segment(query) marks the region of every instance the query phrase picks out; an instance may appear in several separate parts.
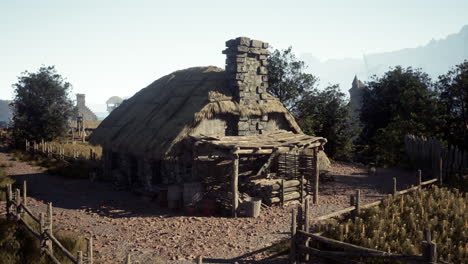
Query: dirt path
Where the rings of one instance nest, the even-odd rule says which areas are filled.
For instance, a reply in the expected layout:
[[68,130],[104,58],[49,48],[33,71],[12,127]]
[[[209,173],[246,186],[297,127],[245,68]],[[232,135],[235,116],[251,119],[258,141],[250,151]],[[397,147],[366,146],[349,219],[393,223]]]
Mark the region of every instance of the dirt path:
[[[66,179],[44,173],[44,169],[22,162],[12,161],[8,153],[0,152],[0,163],[12,163],[13,167],[6,169],[8,174],[20,181],[27,180],[30,199],[29,206],[35,212],[45,212],[47,202],[52,202],[54,206],[54,223],[57,229],[67,230],[82,235],[94,237],[96,263],[123,263],[127,254],[131,252],[134,260],[138,260],[142,263],[193,263],[193,259],[200,254],[206,258],[205,263],[287,263],[282,259],[265,261],[268,254],[261,253],[262,249],[288,237],[290,225],[290,212],[293,205],[289,204],[283,208],[274,207],[264,210],[259,218],[240,218],[234,219],[219,217],[191,217],[175,214],[127,191],[114,191],[110,183],[92,182],[86,180]],[[364,204],[375,200],[391,190],[393,176],[398,176],[399,190],[407,185],[412,174],[396,170],[379,170],[377,176],[369,177],[365,168],[355,167],[349,164],[336,163],[330,171],[336,181],[322,184],[320,188],[320,205],[312,207],[312,215],[317,216],[332,212],[349,206],[349,195],[354,193],[357,188],[361,189]]]

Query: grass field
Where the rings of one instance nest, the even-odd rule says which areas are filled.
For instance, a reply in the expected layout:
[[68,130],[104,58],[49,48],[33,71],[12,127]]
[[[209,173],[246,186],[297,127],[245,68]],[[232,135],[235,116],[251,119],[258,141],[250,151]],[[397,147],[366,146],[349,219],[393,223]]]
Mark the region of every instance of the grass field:
[[421,255],[421,243],[424,239],[424,232],[427,227],[431,231],[432,239],[437,245],[439,260],[448,261],[452,263],[468,263],[468,201],[466,193],[459,192],[457,189],[439,188],[435,186],[428,189],[417,191],[410,194],[394,197],[383,203],[380,207],[366,210],[362,213],[361,217],[349,218],[341,222],[334,222],[332,228],[323,234],[324,236],[366,247],[394,253]]

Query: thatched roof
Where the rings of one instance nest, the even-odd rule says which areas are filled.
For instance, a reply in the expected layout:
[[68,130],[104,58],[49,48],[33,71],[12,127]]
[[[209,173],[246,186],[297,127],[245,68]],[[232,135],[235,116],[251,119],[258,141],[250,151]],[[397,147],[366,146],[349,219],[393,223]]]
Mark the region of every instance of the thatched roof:
[[127,152],[152,158],[160,158],[166,155],[170,155],[174,145],[191,134],[199,123],[204,119],[208,119],[218,114],[230,114],[243,116],[260,115],[271,113],[280,113],[284,115],[292,130],[297,133],[302,132],[292,116],[276,98],[269,96],[266,104],[253,104],[246,106],[240,105],[233,100],[231,94],[226,86],[224,70],[213,66],[191,68],[174,72],[157,80],[125,101],[104,120],[91,136],[90,143],[99,144],[114,151]]

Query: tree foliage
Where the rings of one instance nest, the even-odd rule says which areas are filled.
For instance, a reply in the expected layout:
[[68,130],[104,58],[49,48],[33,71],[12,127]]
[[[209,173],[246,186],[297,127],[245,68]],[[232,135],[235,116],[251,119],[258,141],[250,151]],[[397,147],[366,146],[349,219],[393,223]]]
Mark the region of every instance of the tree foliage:
[[443,137],[451,144],[456,145],[468,150],[468,62],[466,59],[464,63],[457,65],[446,74],[441,76],[436,84],[437,91],[440,99],[439,101],[442,117],[444,121],[444,125],[442,128]]
[[341,92],[338,85],[333,85],[321,90],[315,89],[303,97],[299,104],[297,118],[300,125],[304,133],[311,135],[325,137],[328,141],[326,148],[326,152],[332,159],[347,160],[351,159],[352,144],[351,140],[354,134],[353,129],[349,121],[349,109],[348,104],[345,98],[345,94]]
[[345,95],[339,91],[339,85],[334,85],[330,86],[323,90],[319,90],[316,86],[319,79],[311,74],[305,72],[306,66],[304,62],[297,59],[293,52],[291,46],[287,49],[282,51],[276,49],[269,58],[268,62],[269,92],[280,100],[296,118],[304,133],[311,135],[325,137],[328,141],[326,147],[326,151],[329,156],[335,159],[348,159],[352,148],[351,141],[352,135],[349,122],[347,122],[348,114],[347,102],[345,100]]
[[440,122],[438,116],[437,101],[434,93],[431,89],[432,85],[431,81],[427,74],[409,67],[405,69],[399,66],[389,71],[379,78],[374,76],[373,80],[369,82],[363,92],[363,103],[360,117],[363,127],[360,137],[360,142],[368,145],[366,155],[374,158],[376,162],[385,165],[394,165],[398,163],[403,149],[403,140],[405,135],[409,134],[429,136],[438,136],[438,129]]
[[297,110],[298,102],[308,93],[314,88],[318,80],[313,74],[305,73],[306,66],[304,62],[297,59],[292,50],[292,46],[287,49],[281,51],[276,49],[268,58],[268,63],[267,67],[268,71],[269,87],[269,92],[276,97],[285,105],[287,109],[294,113]]
[[43,139],[49,141],[57,137],[62,135],[66,132],[68,120],[72,113],[73,105],[68,96],[71,88],[71,84],[65,81],[62,76],[58,74],[54,66],[42,66],[36,73],[24,72],[18,78],[18,82],[12,86],[15,88],[15,97],[13,103],[13,134],[17,142],[24,139],[33,140],[39,140]]

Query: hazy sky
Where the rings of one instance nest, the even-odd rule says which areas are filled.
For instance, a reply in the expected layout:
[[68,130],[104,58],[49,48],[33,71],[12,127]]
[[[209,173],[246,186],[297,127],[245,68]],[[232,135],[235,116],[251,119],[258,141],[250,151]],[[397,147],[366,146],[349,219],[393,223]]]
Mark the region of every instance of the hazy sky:
[[103,104],[111,95],[130,96],[153,81],[176,70],[196,66],[214,65],[224,67],[225,56],[221,53],[226,40],[239,36],[245,36],[269,42],[274,48],[285,48],[292,44],[295,54],[310,53],[321,59],[352,57],[361,57],[363,53],[371,53],[395,50],[423,45],[433,38],[438,39],[459,31],[462,26],[468,23],[468,0],[446,0],[442,1],[422,0],[378,0],[270,1],[178,1],[174,0],[158,1],[130,1],[114,0],[76,1],[56,0],[27,1],[0,0],[0,99],[11,99],[13,95],[12,85],[23,70],[35,71],[42,65],[55,65],[58,70],[73,86],[73,93],[85,93],[88,105]]

